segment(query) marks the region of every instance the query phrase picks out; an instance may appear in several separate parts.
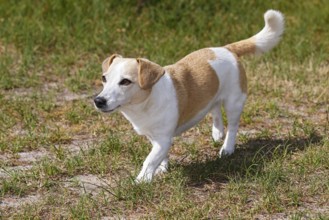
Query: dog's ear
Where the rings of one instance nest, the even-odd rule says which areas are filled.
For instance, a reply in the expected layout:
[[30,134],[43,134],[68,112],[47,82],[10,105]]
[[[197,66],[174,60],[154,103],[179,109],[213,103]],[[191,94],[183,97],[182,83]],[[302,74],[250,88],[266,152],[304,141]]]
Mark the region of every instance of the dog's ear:
[[138,81],[141,88],[145,90],[149,89],[162,77],[165,72],[164,68],[157,64],[146,59],[141,58],[137,58],[138,66]]
[[123,56],[116,54],[114,54],[104,60],[102,64],[102,72],[105,73],[108,69],[111,64],[115,58],[120,57],[120,58]]

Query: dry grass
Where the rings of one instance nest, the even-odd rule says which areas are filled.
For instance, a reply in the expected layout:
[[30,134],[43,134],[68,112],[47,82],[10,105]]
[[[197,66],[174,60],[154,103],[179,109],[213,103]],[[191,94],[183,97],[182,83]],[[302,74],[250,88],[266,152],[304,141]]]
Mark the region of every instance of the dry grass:
[[[86,4],[70,2],[65,4],[46,1],[34,4],[26,2],[16,6],[11,3],[4,3],[0,10],[0,21],[3,26],[0,35],[0,66],[2,70],[0,77],[0,217],[6,219],[75,219],[140,218],[173,219],[326,219],[329,214],[329,102],[329,81],[328,36],[323,26],[328,23],[327,7],[322,0],[309,3],[290,2],[269,4],[259,1],[241,3],[243,7],[234,6],[228,1],[211,1],[206,5],[200,1],[190,3],[183,1],[174,4],[144,1],[137,7],[136,2],[118,5],[108,2]],[[160,63],[167,64],[200,47],[218,45],[218,39],[222,39],[224,43],[247,37],[262,26],[261,14],[269,7],[278,8],[286,14],[287,30],[282,42],[273,52],[261,58],[247,58],[243,60],[248,76],[249,96],[241,121],[236,152],[231,157],[218,158],[220,143],[214,143],[211,138],[211,118],[207,117],[199,124],[176,139],[170,153],[170,173],[157,177],[153,183],[137,185],[132,181],[150,149],[150,145],[144,137],[137,136],[128,122],[118,113],[109,115],[97,113],[92,104],[92,97],[100,88],[100,63],[107,53],[120,52],[129,56],[146,56]],[[240,10],[253,11],[255,7],[261,10],[245,17]],[[108,19],[109,14],[117,19]],[[315,25],[308,23],[312,18]],[[196,15],[191,18],[191,10]],[[218,33],[218,27],[224,32]]]

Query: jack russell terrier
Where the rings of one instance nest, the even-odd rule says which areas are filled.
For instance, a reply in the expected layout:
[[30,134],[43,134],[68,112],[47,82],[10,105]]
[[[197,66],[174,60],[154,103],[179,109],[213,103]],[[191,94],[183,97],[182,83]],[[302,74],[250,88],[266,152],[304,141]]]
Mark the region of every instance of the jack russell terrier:
[[264,14],[265,26],[259,33],[250,38],[221,47],[204,48],[191,53],[176,63],[163,67],[149,60],[142,58],[125,58],[115,54],[105,60],[102,64],[102,72],[103,90],[94,100],[96,108],[103,112],[112,112],[118,109],[130,121],[138,134],[146,136],[152,144],[152,149],[144,162],[136,181],[150,182],[155,174],[166,172],[168,168],[168,152],[172,143],[173,137],[178,135],[195,125],[210,111],[213,119],[212,134],[214,141],[218,141],[224,137],[224,127],[221,112],[221,106],[223,106],[227,116],[228,126],[224,142],[219,153],[220,156],[233,154],[240,117],[247,95],[247,79],[245,71],[239,60],[241,56],[248,54],[261,54],[270,50],[279,42],[284,30],[284,17],[279,11],[269,10]]

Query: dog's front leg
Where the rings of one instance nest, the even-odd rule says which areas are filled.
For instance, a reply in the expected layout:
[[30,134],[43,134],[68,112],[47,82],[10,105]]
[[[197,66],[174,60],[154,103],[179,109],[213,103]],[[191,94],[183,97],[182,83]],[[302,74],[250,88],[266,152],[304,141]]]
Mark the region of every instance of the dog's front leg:
[[156,170],[159,166],[161,162],[166,161],[167,156],[171,143],[171,138],[159,138],[151,140],[152,144],[152,149],[151,151],[144,162],[143,165],[142,169],[136,179],[137,182],[149,182],[151,181]]

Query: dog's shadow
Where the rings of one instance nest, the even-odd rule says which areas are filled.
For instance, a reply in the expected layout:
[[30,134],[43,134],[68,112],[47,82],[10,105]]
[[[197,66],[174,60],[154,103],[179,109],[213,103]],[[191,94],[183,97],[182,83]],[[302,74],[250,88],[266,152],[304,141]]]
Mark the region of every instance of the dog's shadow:
[[204,161],[198,161],[187,164],[176,165],[183,169],[183,175],[189,178],[187,184],[194,187],[200,187],[209,182],[224,183],[228,182],[232,178],[243,178],[248,175],[252,175],[261,172],[266,164],[279,157],[288,156],[295,152],[304,150],[310,146],[310,145],[318,143],[322,141],[323,137],[316,134],[312,134],[308,137],[304,138],[300,138],[278,139],[274,140],[269,138],[259,138],[248,140],[246,143],[239,145],[233,155],[222,158],[217,157],[216,159],[208,159]]

